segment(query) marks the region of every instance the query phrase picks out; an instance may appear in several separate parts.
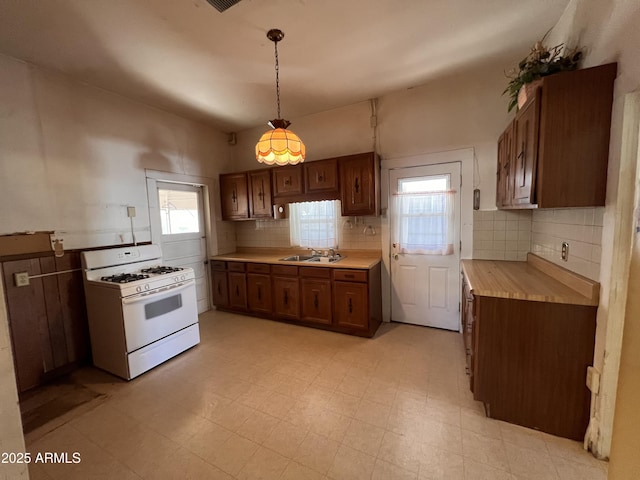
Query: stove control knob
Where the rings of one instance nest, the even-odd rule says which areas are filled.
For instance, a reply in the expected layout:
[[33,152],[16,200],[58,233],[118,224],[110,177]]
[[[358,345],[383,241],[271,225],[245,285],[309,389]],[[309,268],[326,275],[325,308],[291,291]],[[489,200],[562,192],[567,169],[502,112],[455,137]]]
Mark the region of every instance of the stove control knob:
[[145,284],[144,287],[145,290],[149,290],[149,285],[147,284]]
[[178,282],[179,281],[179,277],[177,276],[175,276],[174,279],[175,282]]
[[142,291],[142,287],[141,286],[137,286],[136,289],[137,292],[141,292]]
[[180,279],[181,277],[181,281],[182,279],[184,282],[185,278],[185,275],[181,275]]

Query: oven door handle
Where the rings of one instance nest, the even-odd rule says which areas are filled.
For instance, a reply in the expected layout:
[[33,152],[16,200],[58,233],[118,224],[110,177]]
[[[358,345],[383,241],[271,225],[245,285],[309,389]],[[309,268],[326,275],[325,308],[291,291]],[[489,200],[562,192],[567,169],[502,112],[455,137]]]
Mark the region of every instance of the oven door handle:
[[186,289],[192,286],[196,282],[192,279],[176,284],[171,285],[154,290],[153,290],[148,293],[142,293],[133,295],[122,299],[122,304],[127,305],[149,300],[156,297],[156,296],[171,292],[171,293],[175,293]]

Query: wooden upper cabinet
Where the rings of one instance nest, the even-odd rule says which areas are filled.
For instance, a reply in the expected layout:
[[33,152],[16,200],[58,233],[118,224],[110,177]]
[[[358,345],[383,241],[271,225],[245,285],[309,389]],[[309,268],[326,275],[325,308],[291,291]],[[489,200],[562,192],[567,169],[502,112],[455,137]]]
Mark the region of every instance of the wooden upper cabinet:
[[306,163],[303,164],[304,178],[304,189],[306,193],[313,193],[318,192],[335,194],[337,199],[339,194],[338,175],[338,163],[336,158]]
[[249,214],[250,218],[272,218],[273,214],[271,188],[271,169],[263,169],[265,170],[252,171],[248,173],[249,187],[250,191],[249,200]]
[[509,126],[499,141],[498,168],[504,168],[505,152],[510,150],[509,177],[506,187],[502,182],[503,178],[499,173],[497,187],[497,207],[502,208],[557,208],[603,206],[605,201],[610,132],[614,82],[617,72],[616,63],[544,77],[534,96],[517,114],[512,132],[513,146],[508,149]]
[[518,113],[515,119],[514,130],[514,141],[512,162],[513,184],[513,191],[511,201],[512,206],[527,205],[535,204],[534,195],[534,186],[538,154],[539,97],[539,88],[533,99],[526,104]]
[[342,216],[373,215],[378,215],[379,193],[379,163],[377,158],[373,152],[369,153],[359,154],[340,158],[339,163]]
[[247,173],[238,173],[236,174],[230,174],[220,175],[220,187],[222,218],[224,220],[240,220],[249,218],[249,211],[247,177]]
[[303,194],[302,164],[292,166],[287,166],[275,167],[272,169],[273,191],[273,195],[274,199],[279,199]]
[[514,122],[512,122],[503,133],[498,140],[498,153],[497,178],[497,190],[496,203],[498,207],[507,207],[511,205],[512,191],[513,186],[511,170],[513,163],[513,142]]

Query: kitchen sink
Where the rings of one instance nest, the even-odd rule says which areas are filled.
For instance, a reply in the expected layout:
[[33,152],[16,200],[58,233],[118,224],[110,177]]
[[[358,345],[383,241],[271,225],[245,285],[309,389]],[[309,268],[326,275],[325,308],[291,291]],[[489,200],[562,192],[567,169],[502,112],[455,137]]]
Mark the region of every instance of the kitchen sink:
[[294,255],[279,259],[282,261],[292,261],[301,262],[308,261],[314,258],[313,256],[309,255]]
[[[324,257],[316,255],[315,256],[309,255],[294,255],[283,258],[281,258],[280,261],[306,262],[323,263],[334,263],[344,258],[344,256],[337,255],[333,257]],[[328,259],[328,261],[322,260],[323,258]]]

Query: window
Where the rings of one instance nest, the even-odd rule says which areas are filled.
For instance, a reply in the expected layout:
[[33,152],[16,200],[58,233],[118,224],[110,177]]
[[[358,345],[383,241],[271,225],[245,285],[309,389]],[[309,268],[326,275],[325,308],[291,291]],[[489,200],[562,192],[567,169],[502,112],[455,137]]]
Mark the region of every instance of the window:
[[162,235],[199,232],[200,230],[198,208],[198,193],[193,191],[170,190],[166,189],[158,189],[160,214],[162,230]]
[[398,252],[405,253],[442,255],[453,255],[453,204],[455,196],[455,191],[449,190],[449,175],[406,179],[399,181],[399,193],[395,195],[396,207],[396,229],[398,236]]
[[290,205],[290,237],[291,245],[312,248],[334,248],[338,246],[338,221],[340,214],[340,202],[336,200],[334,201],[324,201],[296,203]]

